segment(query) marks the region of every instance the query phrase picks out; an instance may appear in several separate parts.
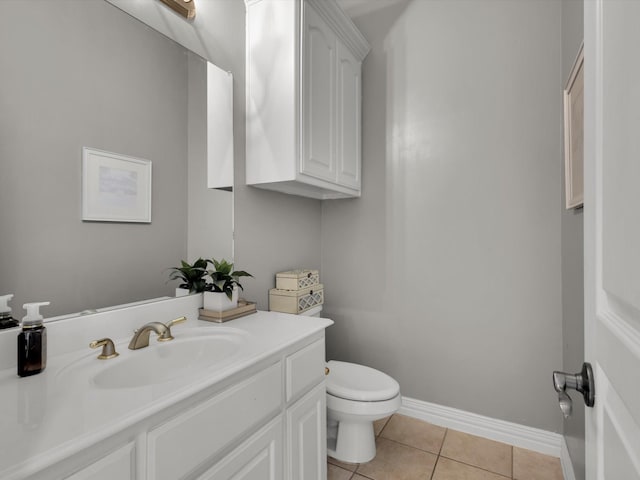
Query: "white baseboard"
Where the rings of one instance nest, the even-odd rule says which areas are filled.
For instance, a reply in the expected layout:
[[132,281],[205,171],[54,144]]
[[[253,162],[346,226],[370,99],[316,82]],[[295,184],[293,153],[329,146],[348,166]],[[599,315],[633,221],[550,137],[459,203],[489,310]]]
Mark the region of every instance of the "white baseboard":
[[564,480],[576,480],[575,474],[565,438],[563,436],[561,443],[561,449],[560,458],[563,471]]
[[[565,459],[562,454],[562,449],[566,450],[566,445],[561,434],[551,432],[502,420],[492,418],[468,412],[406,397],[403,397],[401,407],[398,413],[423,420],[436,425],[457,430],[470,434],[475,435],[560,458],[563,463],[563,470],[566,470],[564,464],[566,462],[571,465],[567,450]],[[565,480],[574,480],[574,477],[565,476]]]

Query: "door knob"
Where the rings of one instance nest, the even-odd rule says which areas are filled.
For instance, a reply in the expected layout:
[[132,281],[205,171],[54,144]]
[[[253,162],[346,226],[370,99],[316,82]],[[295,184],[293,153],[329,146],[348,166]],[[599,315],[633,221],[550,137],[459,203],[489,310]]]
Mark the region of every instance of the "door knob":
[[553,382],[555,391],[558,393],[560,407],[566,419],[572,414],[572,399],[567,393],[567,389],[574,389],[582,394],[586,406],[593,407],[595,400],[595,386],[591,364],[584,362],[580,373],[573,374],[557,371],[553,371]]

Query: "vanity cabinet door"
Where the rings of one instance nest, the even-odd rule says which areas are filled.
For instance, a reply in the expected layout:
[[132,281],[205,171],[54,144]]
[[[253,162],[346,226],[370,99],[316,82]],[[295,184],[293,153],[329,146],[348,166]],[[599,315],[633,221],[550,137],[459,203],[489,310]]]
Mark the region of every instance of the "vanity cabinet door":
[[112,480],[116,479],[121,480],[135,480],[136,476],[135,467],[135,442],[130,442],[87,467],[86,467],[70,476],[66,477],[67,480]]
[[238,447],[213,467],[197,479],[199,480],[281,480],[283,476],[283,450],[282,446],[283,436],[282,419],[279,417]]
[[147,438],[147,470],[149,480],[174,480],[182,478],[202,467],[212,464],[217,454],[222,454],[226,448],[232,448],[235,442],[254,432],[271,418],[281,414],[282,396],[282,366],[279,362],[273,365],[149,431]]
[[289,480],[325,480],[327,475],[326,466],[326,393],[324,381],[287,410],[287,471]]

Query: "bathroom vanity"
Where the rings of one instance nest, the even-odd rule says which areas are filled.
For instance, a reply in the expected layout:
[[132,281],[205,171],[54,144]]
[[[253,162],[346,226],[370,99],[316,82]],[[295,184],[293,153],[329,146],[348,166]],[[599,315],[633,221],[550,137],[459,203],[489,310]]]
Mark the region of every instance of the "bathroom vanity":
[[[0,455],[0,479],[154,479],[161,480],[192,479],[326,479],[325,359],[324,329],[333,323],[329,320],[263,311],[222,325],[197,320],[202,295],[193,295],[48,323],[49,353],[47,370],[28,379],[15,376],[15,331],[0,333],[0,389],[2,396]],[[151,321],[167,322],[184,314],[188,321],[170,328],[175,340],[159,343],[153,334],[148,347],[130,351],[127,347],[135,329]],[[113,338],[119,357],[98,361],[99,350],[88,349],[89,341],[104,337]]]

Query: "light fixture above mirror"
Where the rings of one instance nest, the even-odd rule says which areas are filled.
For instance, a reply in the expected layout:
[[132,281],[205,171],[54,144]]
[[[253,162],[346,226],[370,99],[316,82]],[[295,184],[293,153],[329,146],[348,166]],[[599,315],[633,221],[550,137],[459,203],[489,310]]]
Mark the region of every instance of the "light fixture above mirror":
[[160,1],[179,14],[183,16],[188,20],[192,20],[195,18],[196,14],[195,0],[160,0]]

